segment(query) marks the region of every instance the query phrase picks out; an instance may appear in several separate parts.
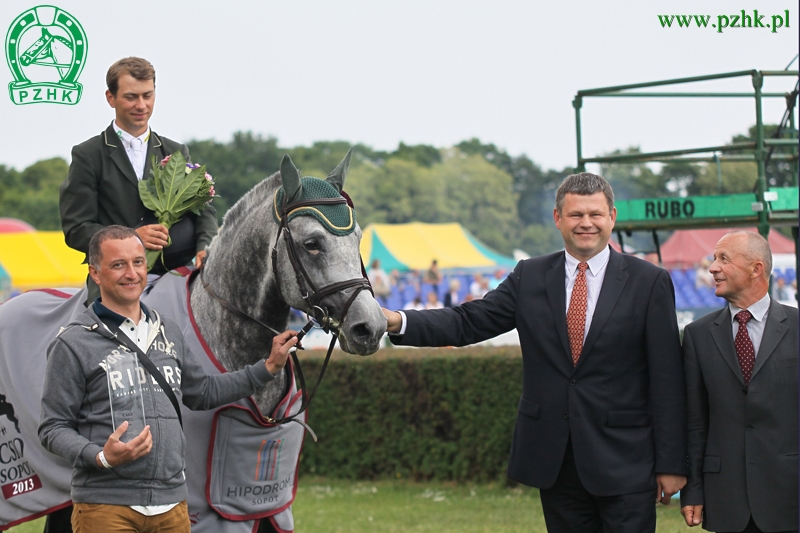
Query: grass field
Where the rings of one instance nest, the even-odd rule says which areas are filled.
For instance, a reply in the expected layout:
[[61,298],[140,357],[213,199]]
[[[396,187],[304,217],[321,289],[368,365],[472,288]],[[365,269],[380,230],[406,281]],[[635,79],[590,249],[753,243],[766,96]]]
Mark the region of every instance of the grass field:
[[[510,488],[502,484],[413,483],[401,480],[393,481],[359,482],[319,478],[306,478],[301,480],[294,506],[296,532],[301,533],[355,533],[368,532],[391,533],[409,532],[414,533],[517,533],[546,533],[537,490],[521,486]],[[690,531],[683,522],[676,500],[669,506],[658,505],[658,533],[673,533]],[[42,533],[43,519],[12,528],[10,533]]]

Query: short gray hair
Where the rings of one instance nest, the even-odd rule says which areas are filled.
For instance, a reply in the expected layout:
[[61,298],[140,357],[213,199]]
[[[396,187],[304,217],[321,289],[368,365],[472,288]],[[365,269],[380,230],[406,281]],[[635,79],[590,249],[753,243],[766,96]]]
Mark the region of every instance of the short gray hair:
[[102,259],[102,255],[101,244],[107,240],[124,240],[133,237],[137,238],[144,248],[144,244],[134,229],[118,225],[112,225],[104,228],[94,234],[89,243],[88,256],[88,264],[99,270]]
[[755,232],[743,230],[739,230],[727,233],[724,237],[736,235],[742,235],[746,238],[744,248],[739,252],[751,261],[755,261],[760,260],[764,265],[764,276],[768,281],[772,272],[772,253],[768,241],[761,235]]
[[614,194],[611,185],[602,177],[598,175],[586,172],[579,173],[567,176],[559,187],[556,194],[556,209],[560,215],[566,194],[591,195],[601,192],[605,195],[610,211],[614,210]]

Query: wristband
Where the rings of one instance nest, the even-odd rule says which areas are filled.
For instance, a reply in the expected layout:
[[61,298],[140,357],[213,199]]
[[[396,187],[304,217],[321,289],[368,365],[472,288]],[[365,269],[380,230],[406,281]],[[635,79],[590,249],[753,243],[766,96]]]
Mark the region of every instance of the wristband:
[[98,455],[98,457],[100,461],[104,468],[109,469],[114,468],[110,464],[106,459],[103,451],[101,450]]

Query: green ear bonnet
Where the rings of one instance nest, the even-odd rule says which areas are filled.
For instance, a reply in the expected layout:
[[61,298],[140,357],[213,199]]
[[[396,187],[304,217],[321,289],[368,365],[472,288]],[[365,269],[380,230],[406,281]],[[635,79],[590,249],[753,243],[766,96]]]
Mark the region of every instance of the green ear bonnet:
[[[355,211],[345,203],[329,205],[315,205],[299,207],[289,211],[287,222],[298,216],[313,216],[331,233],[338,236],[348,235],[354,231],[356,223]],[[302,177],[301,182],[301,196],[294,201],[312,201],[316,199],[341,197],[336,188],[325,180],[313,177]],[[275,192],[273,204],[273,215],[277,223],[281,223],[281,211],[285,196],[285,190],[283,186]]]

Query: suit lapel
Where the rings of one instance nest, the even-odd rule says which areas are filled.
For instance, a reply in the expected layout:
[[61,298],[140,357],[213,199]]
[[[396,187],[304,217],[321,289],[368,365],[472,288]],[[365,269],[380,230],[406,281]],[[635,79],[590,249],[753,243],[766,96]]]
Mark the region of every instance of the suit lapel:
[[150,138],[148,142],[148,149],[144,168],[143,179],[148,179],[152,168],[152,162],[154,156],[158,163],[164,157],[161,157],[161,150],[162,142],[154,131],[150,130]]
[[138,181],[129,158],[125,150],[121,140],[116,133],[113,122],[104,132],[104,141],[106,146],[109,150],[110,157],[124,176],[136,186],[138,187]]
[[729,307],[726,305],[724,309],[720,312],[714,321],[714,326],[711,330],[711,334],[723,359],[725,360],[740,382],[743,387],[745,385],[743,376],[736,352],[733,339],[731,316]]
[[591,325],[586,339],[584,343],[578,365],[583,362],[593,346],[611,315],[614,308],[624,288],[629,276],[624,270],[628,267],[623,256],[611,249],[608,263],[598,299],[592,318]]
[[787,325],[783,323],[787,318],[786,314],[781,304],[771,299],[770,306],[761,343],[759,347],[751,379],[752,380],[774,351],[780,341],[788,330]]
[[561,340],[564,351],[569,360],[570,366],[572,365],[571,353],[567,330],[566,319],[566,299],[565,276],[565,258],[564,254],[560,254],[552,264],[550,269],[545,273],[546,289],[551,310],[559,337]]

